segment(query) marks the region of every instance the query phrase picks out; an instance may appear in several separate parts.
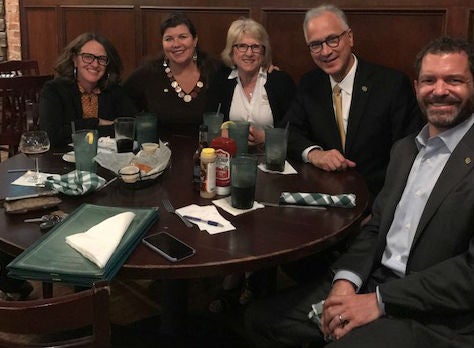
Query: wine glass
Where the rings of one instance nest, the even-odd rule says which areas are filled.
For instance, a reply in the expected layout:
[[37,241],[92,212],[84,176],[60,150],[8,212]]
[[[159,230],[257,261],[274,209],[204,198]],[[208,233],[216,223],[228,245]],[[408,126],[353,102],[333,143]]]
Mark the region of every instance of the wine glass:
[[38,161],[38,157],[42,154],[46,152],[50,149],[50,142],[47,133],[44,131],[39,130],[35,131],[29,131],[22,134],[20,140],[19,147],[19,151],[31,158],[34,158],[35,162],[35,174],[31,177],[31,181],[35,182],[37,184],[41,183],[39,171]]

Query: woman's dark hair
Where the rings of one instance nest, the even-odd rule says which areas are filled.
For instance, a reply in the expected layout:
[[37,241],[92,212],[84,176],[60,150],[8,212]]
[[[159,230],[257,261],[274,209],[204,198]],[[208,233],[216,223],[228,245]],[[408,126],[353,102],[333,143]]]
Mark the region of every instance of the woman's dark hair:
[[179,25],[185,25],[189,30],[193,38],[197,38],[197,33],[196,29],[194,25],[191,21],[184,13],[180,12],[172,12],[165,17],[162,21],[160,27],[160,32],[162,37],[167,28],[173,28]]
[[[197,33],[195,25],[192,22],[184,13],[178,11],[174,11],[167,15],[162,21],[160,27],[160,31],[162,38],[167,28],[173,28],[180,25],[185,25],[188,29],[193,38],[197,38]],[[197,59],[196,63],[199,69],[202,76],[208,81],[209,81],[211,75],[217,70],[220,65],[220,63],[214,59],[212,59],[204,52],[200,51],[198,42],[196,49]],[[158,57],[158,61],[151,62],[155,69],[163,69],[162,64],[164,57],[163,53]],[[207,88],[207,84],[205,84],[205,88]]]
[[74,72],[74,63],[73,61],[76,55],[80,53],[82,47],[89,41],[96,41],[104,47],[109,61],[103,77],[99,80],[98,84],[99,88],[104,89],[110,84],[117,84],[120,80],[120,76],[123,66],[119,55],[117,51],[110,41],[104,37],[98,34],[89,32],[80,35],[70,42],[64,49],[62,54],[58,57],[55,68],[56,76],[65,78],[75,82],[76,78]]

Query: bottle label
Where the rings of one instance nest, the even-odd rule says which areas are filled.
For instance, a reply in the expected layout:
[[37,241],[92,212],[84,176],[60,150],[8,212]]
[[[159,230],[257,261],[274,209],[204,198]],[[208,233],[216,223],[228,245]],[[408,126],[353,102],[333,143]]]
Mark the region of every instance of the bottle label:
[[216,164],[215,162],[207,163],[206,174],[205,191],[209,193],[215,192],[216,188]]
[[216,186],[230,186],[230,163],[231,157],[230,153],[221,149],[216,149]]

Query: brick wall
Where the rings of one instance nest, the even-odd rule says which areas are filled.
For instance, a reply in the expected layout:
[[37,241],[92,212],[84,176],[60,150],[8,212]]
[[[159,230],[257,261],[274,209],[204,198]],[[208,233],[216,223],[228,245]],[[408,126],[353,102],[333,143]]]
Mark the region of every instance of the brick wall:
[[[21,49],[19,17],[19,0],[0,0],[0,2],[4,2],[5,8],[6,33],[7,41],[7,56],[8,60],[12,60],[21,59]],[[0,37],[0,46],[3,44]]]

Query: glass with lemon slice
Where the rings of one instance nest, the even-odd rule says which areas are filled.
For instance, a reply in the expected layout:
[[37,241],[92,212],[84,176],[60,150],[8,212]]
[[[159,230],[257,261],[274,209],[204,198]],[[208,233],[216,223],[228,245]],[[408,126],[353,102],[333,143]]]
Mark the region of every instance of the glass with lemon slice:
[[97,155],[98,134],[97,130],[79,130],[72,134],[74,146],[74,154],[75,158],[76,170],[80,171],[84,171],[96,173],[97,167],[94,157]]

